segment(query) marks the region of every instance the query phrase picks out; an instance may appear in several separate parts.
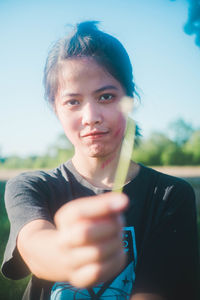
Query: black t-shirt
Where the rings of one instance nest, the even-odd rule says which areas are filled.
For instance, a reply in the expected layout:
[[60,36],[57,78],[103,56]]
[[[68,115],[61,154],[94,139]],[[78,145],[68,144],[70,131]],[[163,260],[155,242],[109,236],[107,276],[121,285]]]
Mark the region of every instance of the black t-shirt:
[[[39,279],[33,276],[27,288],[23,299],[36,300],[87,299],[129,299],[131,294],[138,293],[156,293],[171,300],[196,299],[198,257],[196,215],[194,192],[189,184],[181,179],[170,176],[140,165],[140,171],[132,181],[125,185],[123,191],[129,196],[130,202],[129,207],[125,213],[126,225],[123,229],[123,240],[124,250],[128,255],[127,265],[120,274],[108,282],[97,285],[90,289],[78,289],[65,282],[50,282]],[[36,219],[44,219],[52,222],[56,211],[64,204],[76,198],[102,193],[107,190],[94,187],[78,174],[70,161],[57,168],[48,172],[39,171],[22,174],[8,181],[5,194],[6,207],[11,225],[10,233],[2,266],[2,273],[7,277],[13,279],[20,279],[31,273],[17,251],[16,244],[17,235],[22,227],[29,222]]]

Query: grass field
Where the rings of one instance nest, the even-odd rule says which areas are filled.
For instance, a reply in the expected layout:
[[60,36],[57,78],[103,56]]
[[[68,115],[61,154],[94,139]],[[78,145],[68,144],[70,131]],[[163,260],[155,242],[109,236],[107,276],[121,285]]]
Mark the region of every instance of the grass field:
[[[28,281],[28,278],[22,280],[16,281],[9,280],[5,279],[0,273],[0,300],[21,300],[23,292]],[[3,258],[3,254],[7,240],[9,231],[9,224],[6,213],[4,203],[4,193],[6,180],[10,176],[7,176],[3,178],[0,175],[0,231],[0,241],[1,239],[0,248],[0,262],[1,264]],[[183,174],[186,179],[193,187],[194,188],[197,200],[198,225],[199,231],[199,244],[200,242],[200,175],[199,177],[193,176],[190,177],[184,175],[189,175],[187,174]]]

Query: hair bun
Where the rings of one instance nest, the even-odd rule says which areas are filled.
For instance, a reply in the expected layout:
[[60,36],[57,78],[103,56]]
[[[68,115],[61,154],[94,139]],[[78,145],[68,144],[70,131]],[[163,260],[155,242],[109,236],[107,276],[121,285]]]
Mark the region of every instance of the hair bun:
[[77,33],[82,34],[88,34],[92,32],[93,31],[98,31],[98,30],[97,26],[99,22],[97,21],[84,21],[86,22],[82,22],[78,24],[77,25],[76,29]]

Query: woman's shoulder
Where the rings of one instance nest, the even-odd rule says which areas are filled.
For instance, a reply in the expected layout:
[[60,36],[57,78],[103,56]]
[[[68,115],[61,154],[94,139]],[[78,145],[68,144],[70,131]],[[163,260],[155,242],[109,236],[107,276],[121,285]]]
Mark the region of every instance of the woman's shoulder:
[[56,193],[62,193],[63,189],[67,189],[69,179],[68,178],[67,163],[64,163],[53,169],[47,170],[35,170],[23,172],[16,176],[8,180],[6,184],[5,195],[15,195],[21,193],[26,193],[35,192],[44,194],[49,195],[52,191]]
[[167,174],[150,167],[145,166],[141,164],[140,165],[141,170],[140,170],[142,177],[144,181],[152,182],[154,186],[158,189],[166,190],[170,190],[177,194],[185,196],[190,195],[188,196],[194,197],[194,191],[191,185],[186,179]]
[[71,189],[67,173],[66,169],[66,164],[63,164],[54,169],[50,170],[39,170],[24,172],[9,180],[6,185],[5,192],[4,196],[7,209],[11,208],[17,204],[22,206],[27,205],[36,205],[39,207],[42,205],[48,205],[53,211],[59,206],[67,201],[71,200]]
[[60,180],[64,178],[66,178],[67,168],[67,163],[64,163],[55,168],[51,169],[40,169],[27,171],[19,173],[18,175],[12,178],[7,181],[7,185],[23,182],[30,182],[35,183],[52,181],[56,180]]

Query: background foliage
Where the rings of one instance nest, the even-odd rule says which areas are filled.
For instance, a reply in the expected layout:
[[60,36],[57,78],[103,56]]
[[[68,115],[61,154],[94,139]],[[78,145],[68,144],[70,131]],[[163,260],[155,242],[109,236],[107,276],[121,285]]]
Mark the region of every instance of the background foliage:
[[178,119],[170,124],[168,128],[165,133],[159,132],[154,132],[146,139],[139,138],[138,142],[133,153],[133,160],[140,162],[147,165],[155,165],[159,166],[170,165],[200,165],[200,129],[194,129],[191,124],[187,123],[182,119]]

